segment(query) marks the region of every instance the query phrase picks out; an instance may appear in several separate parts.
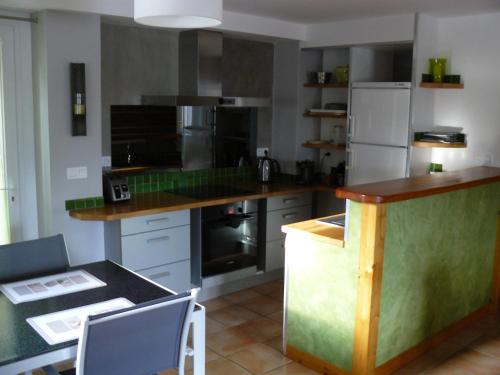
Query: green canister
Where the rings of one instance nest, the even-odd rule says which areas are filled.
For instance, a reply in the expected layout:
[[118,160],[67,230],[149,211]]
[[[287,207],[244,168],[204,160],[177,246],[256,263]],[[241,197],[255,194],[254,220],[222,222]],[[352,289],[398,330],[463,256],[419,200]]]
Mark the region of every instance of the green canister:
[[447,59],[445,58],[433,58],[429,59],[429,74],[431,74],[433,78],[433,82],[435,82],[439,83],[443,82],[443,78],[446,73],[446,65]]

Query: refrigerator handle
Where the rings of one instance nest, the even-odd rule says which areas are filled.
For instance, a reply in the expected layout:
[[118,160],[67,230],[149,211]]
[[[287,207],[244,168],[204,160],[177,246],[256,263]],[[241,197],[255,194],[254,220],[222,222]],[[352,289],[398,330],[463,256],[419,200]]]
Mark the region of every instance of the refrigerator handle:
[[347,149],[346,151],[347,157],[347,161],[345,169],[348,170],[353,170],[355,165],[355,155],[354,150],[350,149]]
[[355,117],[354,115],[350,115],[349,117],[348,134],[349,138],[353,138],[355,135]]

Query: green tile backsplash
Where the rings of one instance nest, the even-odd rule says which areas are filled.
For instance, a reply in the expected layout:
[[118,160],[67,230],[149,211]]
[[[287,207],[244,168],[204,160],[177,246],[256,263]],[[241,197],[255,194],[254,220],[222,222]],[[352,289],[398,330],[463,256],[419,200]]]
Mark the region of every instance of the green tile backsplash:
[[[236,180],[248,179],[253,180],[256,178],[257,168],[249,166],[247,167],[207,169],[203,170],[180,172],[165,172],[147,173],[127,176],[127,180],[131,194],[154,192],[185,187],[192,187],[220,183],[227,183]],[[104,206],[104,197],[91,197],[81,199],[69,200],[65,201],[66,210],[93,208]]]

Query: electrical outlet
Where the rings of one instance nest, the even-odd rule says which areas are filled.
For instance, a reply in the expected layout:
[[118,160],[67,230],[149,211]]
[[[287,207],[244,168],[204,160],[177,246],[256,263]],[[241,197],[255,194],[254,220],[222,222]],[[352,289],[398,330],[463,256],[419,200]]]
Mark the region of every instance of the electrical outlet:
[[87,177],[87,167],[83,166],[84,167],[75,167],[67,168],[67,179],[69,180],[82,179],[86,179]]
[[101,162],[102,166],[102,167],[107,168],[111,167],[111,156],[102,156]]
[[266,151],[269,156],[269,148],[265,147],[261,148],[257,148],[257,157],[263,157],[266,155]]

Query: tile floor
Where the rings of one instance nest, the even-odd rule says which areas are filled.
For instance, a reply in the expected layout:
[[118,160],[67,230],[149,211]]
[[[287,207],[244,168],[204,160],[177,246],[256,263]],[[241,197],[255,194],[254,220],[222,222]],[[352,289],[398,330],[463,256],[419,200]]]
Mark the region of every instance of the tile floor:
[[[312,375],[317,374],[283,356],[281,350],[283,281],[275,281],[201,303],[207,308],[206,329],[206,375]],[[490,315],[475,323],[459,334],[453,337],[396,372],[395,375],[500,375],[500,318]],[[192,362],[189,358],[186,364],[186,374],[192,375]],[[174,375],[178,372],[171,370],[160,375]]]

